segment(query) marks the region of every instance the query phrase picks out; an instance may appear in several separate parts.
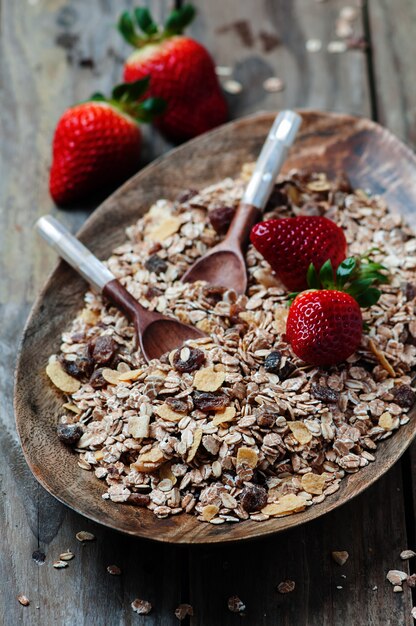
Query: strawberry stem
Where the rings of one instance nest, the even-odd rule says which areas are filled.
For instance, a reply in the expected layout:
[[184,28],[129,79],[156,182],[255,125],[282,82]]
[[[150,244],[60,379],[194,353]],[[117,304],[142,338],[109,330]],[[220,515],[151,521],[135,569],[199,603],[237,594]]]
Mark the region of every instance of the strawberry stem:
[[[186,4],[181,7],[173,10],[168,17],[162,30],[153,19],[150,11],[146,8],[139,7],[134,10],[133,15],[126,11],[122,13],[118,21],[117,27],[124,39],[132,46],[140,49],[151,43],[158,43],[173,36],[182,34],[185,29],[192,21],[196,13],[195,9],[191,4]],[[143,35],[139,34],[136,29],[136,24],[143,33]]]
[[146,123],[151,121],[166,110],[166,103],[162,98],[151,97],[143,100],[142,98],[149,87],[150,76],[148,76],[130,83],[122,83],[114,87],[110,98],[106,98],[102,93],[94,93],[89,100],[105,102],[125,113],[132,117],[134,120]]

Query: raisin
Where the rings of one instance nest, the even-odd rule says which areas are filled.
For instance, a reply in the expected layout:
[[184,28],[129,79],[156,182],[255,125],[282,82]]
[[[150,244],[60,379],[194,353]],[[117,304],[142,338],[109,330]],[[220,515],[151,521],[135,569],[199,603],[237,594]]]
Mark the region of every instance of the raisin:
[[158,275],[165,272],[167,270],[168,266],[167,262],[163,259],[157,254],[154,254],[148,258],[145,263],[145,267],[149,272],[153,272]]
[[256,420],[258,425],[263,428],[267,428],[271,429],[274,425],[279,414],[271,410],[266,409],[259,410],[256,416]]
[[88,355],[89,356],[82,356],[78,357],[74,360],[69,360],[64,357],[60,360],[63,367],[68,374],[80,380],[84,380],[88,379],[91,375],[94,368],[94,362],[92,358]]
[[351,193],[353,190],[350,181],[345,173],[346,172],[341,172],[336,178],[333,184],[336,190],[339,191],[346,193]]
[[400,385],[393,390],[393,393],[395,401],[400,407],[405,408],[411,408],[415,404],[416,400],[416,393],[412,390],[410,386],[406,385]]
[[275,374],[279,373],[280,364],[282,359],[282,353],[279,351],[271,351],[267,356],[264,362],[264,366],[267,372]]
[[267,212],[271,211],[279,207],[283,206],[287,207],[289,205],[289,201],[286,193],[280,189],[278,185],[275,185],[272,191],[264,211]]
[[328,387],[316,384],[312,384],[312,394],[315,398],[324,402],[334,403],[338,402],[340,396],[339,392]]
[[90,345],[91,351],[91,355],[95,363],[99,365],[104,365],[108,363],[114,356],[117,350],[118,345],[113,338],[107,335],[103,335],[95,339]]
[[193,399],[195,407],[200,410],[205,412],[214,410],[212,411],[220,410],[224,408],[229,405],[229,400],[227,396],[223,394],[217,394],[210,392],[195,392],[193,395]]
[[58,437],[61,441],[67,445],[72,445],[76,443],[81,437],[83,433],[82,427],[78,423],[73,424],[59,423],[57,426],[57,431]]
[[226,288],[219,286],[205,286],[202,292],[204,297],[210,302],[214,305],[221,301],[226,290]]
[[416,296],[416,285],[412,283],[408,282],[405,284],[404,291],[407,302],[413,300]]
[[94,389],[98,389],[106,386],[107,385],[107,381],[103,378],[102,374],[103,368],[98,368],[100,369],[95,370],[91,377],[89,381],[89,383]]
[[208,213],[209,220],[213,228],[217,234],[224,234],[227,232],[233,218],[236,212],[236,208],[229,206],[221,206],[210,210]]
[[186,347],[176,351],[173,356],[173,364],[176,370],[182,373],[186,372],[188,373],[196,370],[200,368],[205,361],[205,354],[200,350],[196,348],[190,348]]
[[148,506],[149,503],[150,505],[150,498],[149,496],[145,494],[135,493],[131,493],[128,497],[127,502],[132,505],[140,507],[144,507]]
[[193,189],[189,189],[182,192],[177,196],[176,201],[177,202],[181,204],[187,202],[199,193],[198,190]]
[[278,375],[280,380],[284,380],[292,374],[296,368],[287,357],[284,357],[281,352],[276,350],[269,353],[264,362],[264,366],[267,372],[272,373]]
[[245,488],[242,492],[240,501],[242,506],[244,510],[248,512],[252,512],[257,511],[263,508],[267,503],[267,493],[266,489],[260,486],[256,485],[252,485]]
[[173,410],[180,413],[186,413],[188,409],[188,404],[186,401],[172,397],[168,397],[165,399],[165,403]]
[[163,291],[157,288],[158,287],[150,286],[147,290],[145,294],[145,297],[149,300],[153,299],[155,297],[162,295]]

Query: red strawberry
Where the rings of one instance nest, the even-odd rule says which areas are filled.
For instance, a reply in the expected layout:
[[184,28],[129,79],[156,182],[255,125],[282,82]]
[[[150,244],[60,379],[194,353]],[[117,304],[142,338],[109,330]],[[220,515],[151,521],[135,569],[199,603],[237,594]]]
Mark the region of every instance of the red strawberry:
[[100,94],[95,94],[90,101],[72,107],[66,111],[57,124],[53,141],[53,158],[49,181],[50,192],[56,203],[62,205],[78,202],[99,191],[113,187],[124,181],[138,169],[140,160],[141,133],[137,120],[146,121],[163,108],[163,103],[159,100],[152,98],[137,104],[137,98],[141,96],[148,87],[148,79],[131,84],[114,87],[111,99],[107,100]]
[[315,365],[331,365],[343,361],[353,354],[361,343],[363,323],[360,307],[356,300],[350,295],[344,292],[336,290],[313,290],[301,293],[295,299],[290,307],[287,322],[286,335],[296,355],[305,362]]
[[276,219],[260,222],[253,227],[250,237],[252,243],[268,262],[286,287],[292,291],[298,291],[307,288],[307,271],[309,266],[312,262],[318,271],[328,259],[332,261],[332,265],[335,269],[345,259],[347,244],[343,230],[330,220],[324,217],[312,216],[299,216],[299,217]]
[[[173,11],[162,29],[157,26],[147,9],[139,8],[134,11],[134,18],[127,12],[123,13],[119,22],[119,30],[127,41],[138,49],[127,60],[124,67],[124,78],[126,82],[134,81],[147,75],[151,76],[150,94],[164,99],[168,106],[165,114],[158,120],[157,125],[164,134],[172,140],[181,140],[190,138],[205,132],[226,121],[227,117],[227,106],[216,75],[213,61],[206,49],[191,38],[182,35],[183,30],[193,19],[196,10],[190,5],[185,5],[180,9]],[[144,34],[137,34],[134,21]]]

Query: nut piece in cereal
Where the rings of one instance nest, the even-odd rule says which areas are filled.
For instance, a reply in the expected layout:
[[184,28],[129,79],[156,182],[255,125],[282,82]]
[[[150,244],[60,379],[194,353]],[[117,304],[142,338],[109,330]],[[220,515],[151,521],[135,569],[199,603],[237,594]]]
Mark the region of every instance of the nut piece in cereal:
[[156,225],[147,231],[147,235],[149,239],[160,242],[163,241],[174,234],[177,233],[181,226],[181,221],[177,216],[169,215],[160,223]]
[[50,357],[46,370],[46,373],[54,385],[59,389],[65,393],[72,394],[79,390],[80,386],[80,382],[65,372],[65,371],[55,355]]
[[394,421],[390,413],[386,412],[384,412],[380,417],[378,423],[378,425],[382,428],[386,430],[392,430],[394,425]]
[[194,376],[193,385],[198,391],[211,392],[217,391],[222,385],[225,379],[225,371],[215,371],[213,367],[211,366],[202,369],[196,372]]
[[131,466],[139,472],[150,473],[159,468],[166,460],[162,452],[159,448],[155,446],[148,451],[140,454],[136,462],[135,461]]
[[223,410],[216,413],[212,420],[212,424],[215,426],[221,425],[233,421],[236,415],[236,410],[234,406],[229,406]]
[[209,505],[206,505],[202,510],[202,516],[205,521],[209,521],[215,517],[218,513],[219,511],[219,507],[213,504]]
[[129,418],[128,423],[128,431],[131,436],[136,439],[145,438],[149,436],[149,428],[150,416],[146,415],[134,415]]
[[308,428],[307,428],[303,422],[299,421],[294,421],[292,422],[288,422],[288,427],[292,432],[295,439],[302,445],[309,443],[312,439],[312,435]]

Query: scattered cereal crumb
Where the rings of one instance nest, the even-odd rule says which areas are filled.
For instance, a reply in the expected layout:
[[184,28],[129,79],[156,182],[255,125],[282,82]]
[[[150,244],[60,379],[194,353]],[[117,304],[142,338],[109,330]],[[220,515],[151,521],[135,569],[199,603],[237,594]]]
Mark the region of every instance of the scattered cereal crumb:
[[240,94],[243,89],[243,88],[242,84],[238,81],[232,79],[228,79],[230,80],[226,80],[223,84],[223,87],[225,91],[231,94]]
[[394,585],[393,590],[394,593],[398,593],[403,592],[403,587],[399,585]]
[[81,384],[78,380],[67,374],[55,355],[50,357],[46,370],[46,373],[54,385],[59,389],[65,393],[72,394],[79,390]]
[[59,559],[62,561],[68,561],[72,560],[75,556],[75,554],[69,550],[67,550],[59,555]]
[[133,610],[134,611],[140,615],[146,615],[150,613],[152,609],[153,608],[151,603],[145,600],[143,600],[136,598],[131,604],[131,606]]
[[182,621],[183,620],[188,616],[193,616],[193,613],[194,614],[192,605],[184,603],[179,605],[178,606],[175,610],[175,616],[176,616],[178,620]]
[[346,51],[347,49],[347,44],[343,41],[332,41],[328,43],[327,47],[327,51],[330,53],[342,53]]
[[414,550],[406,549],[408,550],[403,550],[400,554],[400,558],[403,560],[407,560],[412,558],[416,556],[416,552],[412,551]]
[[411,615],[416,621],[416,607],[413,607],[411,611]]
[[343,586],[339,585],[338,585],[335,587],[339,590],[343,589]]
[[273,76],[266,79],[263,83],[263,88],[268,92],[272,93],[276,93],[284,90],[285,85],[284,84],[283,80],[277,77]]
[[58,560],[53,563],[53,567],[56,569],[63,569],[68,567],[68,562],[62,560]]
[[18,595],[17,598],[20,604],[24,606],[29,606],[30,604],[30,602],[26,595],[20,594],[22,595]]
[[118,576],[122,574],[121,568],[116,565],[112,564],[114,565],[110,565],[106,568],[108,573],[115,576]]
[[290,593],[294,591],[295,587],[295,581],[291,580],[288,579],[279,583],[277,587],[278,592],[282,594]]
[[238,596],[235,595],[228,598],[228,608],[231,612],[236,613],[242,613],[246,610],[246,606],[241,600]]
[[215,70],[217,75],[220,76],[229,76],[231,75],[233,71],[232,67],[226,66],[216,66]]
[[76,534],[76,539],[81,542],[85,542],[94,541],[96,537],[95,536],[95,535],[90,532],[86,531],[81,531]]
[[401,585],[403,581],[405,581],[408,577],[407,573],[404,572],[399,570],[389,570],[389,571],[386,576],[387,580],[393,585]]
[[307,51],[310,52],[317,52],[321,50],[322,48],[322,41],[318,39],[310,39],[306,41],[305,46]]
[[407,577],[406,582],[407,585],[411,588],[416,588],[416,573],[413,574]]
[[345,564],[349,557],[349,553],[346,551],[332,551],[331,555],[334,561],[341,566]]

